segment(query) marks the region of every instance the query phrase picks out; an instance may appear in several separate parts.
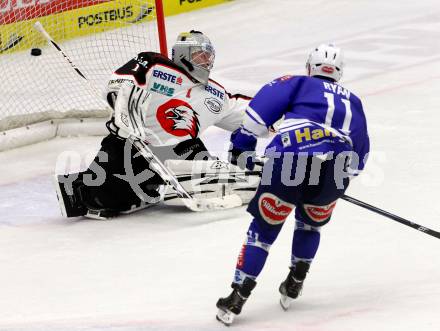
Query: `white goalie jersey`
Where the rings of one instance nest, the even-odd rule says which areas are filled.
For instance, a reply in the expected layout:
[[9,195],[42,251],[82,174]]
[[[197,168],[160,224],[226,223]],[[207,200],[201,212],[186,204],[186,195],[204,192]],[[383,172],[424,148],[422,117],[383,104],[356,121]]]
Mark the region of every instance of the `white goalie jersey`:
[[196,81],[184,70],[162,55],[150,52],[140,53],[141,54],[113,73],[108,85],[107,99],[114,109],[114,122],[119,129],[118,134],[125,137],[131,134],[135,134],[153,146],[161,146],[174,145],[185,140],[197,138],[205,130],[211,126],[216,126],[229,131],[235,131],[242,123],[245,110],[250,98],[242,95],[231,95],[219,84],[211,80],[206,86]]

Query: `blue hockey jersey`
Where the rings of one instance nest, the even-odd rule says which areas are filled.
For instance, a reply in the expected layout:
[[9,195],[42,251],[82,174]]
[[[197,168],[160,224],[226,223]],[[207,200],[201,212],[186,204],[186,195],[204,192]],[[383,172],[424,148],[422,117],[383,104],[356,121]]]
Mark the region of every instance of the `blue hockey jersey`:
[[338,84],[318,77],[300,76],[285,76],[271,82],[263,87],[256,95],[248,106],[245,119],[239,131],[231,137],[232,144],[239,149],[248,150],[255,138],[267,135],[269,127],[284,117],[282,122],[278,129],[277,139],[281,142],[285,150],[299,151],[314,152],[319,150],[318,146],[337,139],[346,141],[359,158],[358,171],[365,167],[366,157],[369,151],[369,140],[366,121],[361,101],[358,97],[345,88]]

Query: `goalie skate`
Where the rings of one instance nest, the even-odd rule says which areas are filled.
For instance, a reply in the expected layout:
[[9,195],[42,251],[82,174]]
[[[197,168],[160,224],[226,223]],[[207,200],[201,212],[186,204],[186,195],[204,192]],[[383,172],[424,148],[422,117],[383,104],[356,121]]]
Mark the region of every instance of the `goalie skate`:
[[61,211],[62,216],[67,217],[74,217],[83,216],[87,214],[87,209],[81,200],[78,194],[75,194],[76,188],[75,180],[73,181],[68,180],[68,175],[54,175],[53,181]]
[[93,208],[88,207],[84,202],[79,188],[81,181],[80,179],[70,180],[68,176],[77,176],[80,174],[72,174],[68,175],[54,175],[54,184],[62,216],[69,218],[70,217],[78,217],[83,216],[94,219],[102,220],[106,220],[117,215],[119,213],[113,210]]

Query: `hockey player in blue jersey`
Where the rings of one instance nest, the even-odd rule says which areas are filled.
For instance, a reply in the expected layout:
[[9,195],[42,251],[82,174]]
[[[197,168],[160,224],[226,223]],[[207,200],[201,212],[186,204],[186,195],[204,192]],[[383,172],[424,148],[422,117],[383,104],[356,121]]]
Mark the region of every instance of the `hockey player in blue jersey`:
[[266,159],[259,187],[247,210],[253,217],[237,262],[231,294],[217,301],[217,319],[227,325],[231,324],[234,317],[240,313],[244,304],[256,285],[256,279],[262,270],[271,247],[290,213],[294,213],[296,223],[291,248],[290,272],[279,288],[282,307],[287,310],[292,300],[299,296],[305,279],[319,246],[321,227],[329,222],[337,201],[347,189],[350,179],[364,168],[369,150],[369,141],[365,116],[360,99],[338,83],[343,74],[343,57],[340,49],[331,44],[323,44],[314,49],[310,54],[306,64],[307,76],[286,76],[275,80],[264,86],[249,104],[243,124],[231,135],[231,161],[252,170],[257,138],[267,135],[269,127],[283,118],[276,135],[266,148]]

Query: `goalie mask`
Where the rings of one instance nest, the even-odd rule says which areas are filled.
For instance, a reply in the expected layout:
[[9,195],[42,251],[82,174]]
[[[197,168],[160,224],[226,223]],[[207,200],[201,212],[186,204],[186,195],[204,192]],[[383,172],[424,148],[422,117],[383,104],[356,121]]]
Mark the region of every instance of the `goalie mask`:
[[321,44],[313,50],[310,54],[306,63],[307,72],[309,76],[321,76],[330,78],[336,82],[337,82],[342,78],[344,62],[343,64],[343,56],[341,50],[332,44]]
[[198,31],[191,30],[190,32],[184,32],[179,35],[175,44],[172,49],[172,61],[187,70],[191,75],[194,78],[198,81],[206,85],[208,82],[210,71],[212,69],[215,57],[215,51],[209,39],[202,33]]

